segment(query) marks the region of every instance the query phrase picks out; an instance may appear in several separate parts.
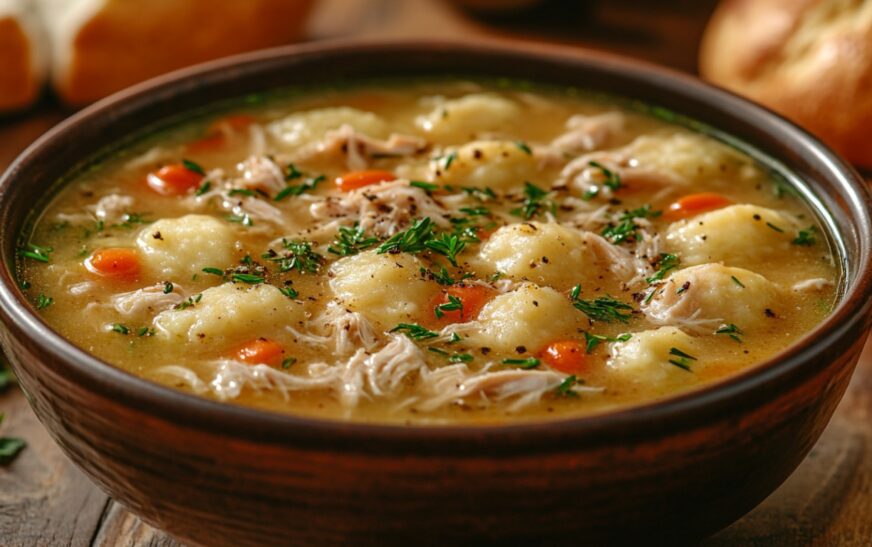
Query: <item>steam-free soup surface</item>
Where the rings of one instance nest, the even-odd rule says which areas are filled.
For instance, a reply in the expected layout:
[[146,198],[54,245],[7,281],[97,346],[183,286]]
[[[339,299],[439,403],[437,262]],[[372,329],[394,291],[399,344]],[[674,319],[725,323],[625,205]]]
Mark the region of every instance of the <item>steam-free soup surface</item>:
[[204,117],[144,140],[75,178],[48,205],[21,255],[21,276],[28,295],[49,324],[82,348],[135,375],[208,398],[287,413],[378,422],[467,424],[576,416],[659,399],[735,374],[781,351],[823,319],[835,301],[838,273],[823,233],[807,206],[749,157],[713,139],[601,100],[561,90],[533,90],[467,82],[393,83],[286,98]]

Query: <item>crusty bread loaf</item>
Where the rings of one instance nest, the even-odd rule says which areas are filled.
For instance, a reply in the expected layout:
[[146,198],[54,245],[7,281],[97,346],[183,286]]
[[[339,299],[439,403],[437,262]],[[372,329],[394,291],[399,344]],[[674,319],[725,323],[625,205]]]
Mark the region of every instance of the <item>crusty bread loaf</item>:
[[68,103],[79,104],[89,102],[144,79],[183,66],[239,52],[287,43],[299,38],[313,0],[39,0],[52,45],[52,82],[59,96]]
[[0,112],[21,108],[31,104],[38,96],[44,79],[47,66],[41,29],[34,5],[28,0],[0,0]]
[[872,2],[860,0],[724,0],[714,14],[707,28],[700,51],[700,73],[707,79],[763,103],[807,128],[858,165],[872,169]]

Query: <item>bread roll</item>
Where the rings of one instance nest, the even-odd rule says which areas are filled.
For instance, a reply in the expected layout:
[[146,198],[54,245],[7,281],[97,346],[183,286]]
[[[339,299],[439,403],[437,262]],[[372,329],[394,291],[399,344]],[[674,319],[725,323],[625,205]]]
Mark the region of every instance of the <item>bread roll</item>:
[[142,80],[176,68],[239,52],[283,44],[299,37],[313,0],[148,0],[143,2],[131,0],[39,0],[52,45],[52,79],[58,95],[69,104],[80,104],[92,101]]
[[0,0],[0,112],[28,106],[38,97],[47,68],[45,52],[43,48],[42,31],[32,0]]
[[872,2],[840,0],[726,0],[719,5],[706,30],[700,51],[700,73],[707,79],[763,103],[808,129],[850,160],[864,167],[872,167],[872,140],[868,137],[872,129]]

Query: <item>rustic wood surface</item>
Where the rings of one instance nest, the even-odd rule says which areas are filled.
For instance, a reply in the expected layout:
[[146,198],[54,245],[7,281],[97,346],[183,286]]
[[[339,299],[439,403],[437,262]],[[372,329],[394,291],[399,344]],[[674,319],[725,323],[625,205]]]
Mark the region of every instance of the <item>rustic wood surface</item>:
[[[547,2],[534,12],[518,16],[471,16],[448,3],[435,0],[323,0],[309,25],[311,39],[353,35],[366,38],[415,38],[468,39],[484,35],[555,42],[616,51],[690,71],[694,69],[696,44],[712,2],[678,1],[667,11],[656,0],[626,0],[619,2]],[[866,348],[851,385],[827,430],[805,461],[787,482],[751,513],[707,541],[703,545],[757,545],[761,546],[838,545],[859,546],[872,544],[872,342]],[[9,467],[0,467],[0,546],[71,545],[178,547],[179,543],[142,522],[96,488],[66,458],[34,417],[22,393],[14,388],[0,395],[0,410],[7,417],[0,429],[1,434],[23,437],[28,443],[27,449]],[[0,170],[36,137],[64,117],[65,112],[49,98],[28,113],[0,120]]]

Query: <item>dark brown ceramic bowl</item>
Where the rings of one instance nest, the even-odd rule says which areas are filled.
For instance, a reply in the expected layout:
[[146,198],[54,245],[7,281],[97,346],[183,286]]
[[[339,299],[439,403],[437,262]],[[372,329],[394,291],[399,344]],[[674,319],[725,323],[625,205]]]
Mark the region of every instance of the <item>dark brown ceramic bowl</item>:
[[[57,127],[22,154],[0,182],[0,310],[3,326],[0,338],[35,412],[67,454],[100,486],[148,522],[186,540],[212,545],[440,543],[498,540],[596,544],[632,538],[679,541],[698,538],[723,527],[751,509],[787,477],[815,443],[846,388],[870,325],[870,194],[853,170],[807,134],[762,108],[686,76],[627,60],[555,50],[430,44],[378,45],[341,44],[278,49],[207,65],[133,88],[82,112]],[[829,318],[789,350],[735,378],[680,397],[598,416],[543,423],[484,427],[398,427],[330,422],[268,413],[204,400],[139,379],[93,357],[63,339],[42,321],[17,288],[13,276],[14,252],[19,235],[51,185],[99,151],[148,125],[212,102],[291,85],[383,76],[440,74],[514,77],[592,89],[635,99],[681,113],[735,136],[778,162],[797,179],[833,236],[845,270],[841,303]]]

